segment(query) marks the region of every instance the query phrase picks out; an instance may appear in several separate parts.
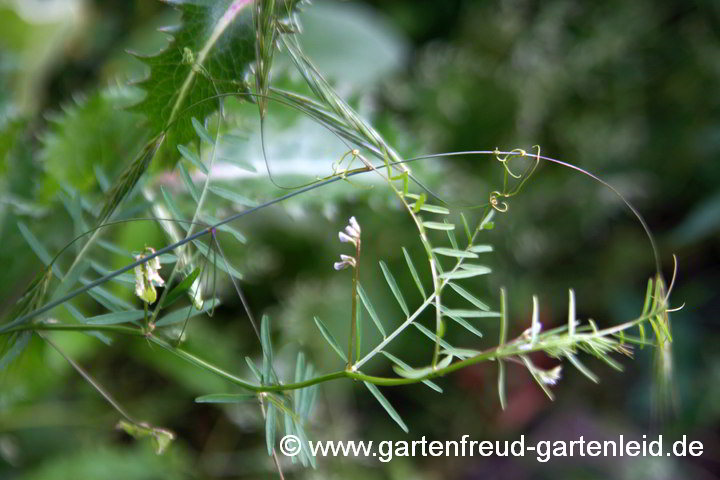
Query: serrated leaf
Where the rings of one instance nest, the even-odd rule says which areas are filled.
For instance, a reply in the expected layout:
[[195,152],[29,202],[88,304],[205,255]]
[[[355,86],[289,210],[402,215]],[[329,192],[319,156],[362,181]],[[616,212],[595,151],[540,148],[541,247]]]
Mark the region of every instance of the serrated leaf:
[[228,403],[232,404],[237,403],[241,403],[257,399],[257,395],[253,394],[211,394],[198,397],[195,400],[196,403],[221,403],[223,404]]
[[130,310],[126,311],[123,311],[100,315],[92,317],[86,319],[86,323],[93,325],[107,325],[118,324],[136,321],[143,318],[145,314],[145,312],[141,310]]
[[275,442],[276,432],[276,409],[275,405],[270,402],[267,403],[266,420],[266,441],[268,456],[272,456]]
[[271,383],[271,377],[273,358],[272,346],[270,336],[270,320],[267,315],[263,315],[261,321],[261,343],[263,354],[263,364],[262,377],[265,384]]
[[[193,305],[176,310],[164,316],[156,322],[156,326],[160,327],[182,322],[189,318],[192,318],[203,313],[205,313],[221,303],[218,299],[212,299],[204,302],[202,310],[196,309]],[[188,312],[190,312],[190,316],[188,317]]]
[[[48,121],[40,136],[41,145],[38,154],[45,174],[33,180],[39,183],[37,197],[47,200],[53,198],[60,188],[70,187],[83,194],[93,190],[97,182],[103,192],[107,192],[110,186],[105,171],[115,172],[117,167],[128,161],[127,152],[135,152],[146,134],[143,128],[137,128],[138,117],[120,108],[138,99],[134,89],[116,84],[85,94],[89,89],[74,93],[71,101],[63,103],[58,113],[45,115]],[[15,135],[19,140],[22,135]]]
[[318,328],[323,336],[330,345],[345,362],[347,362],[347,358],[345,354],[335,338],[322,321],[319,317],[315,316],[314,320]]
[[358,294],[361,301],[371,317],[374,323],[380,332],[384,339],[386,338],[386,334],[381,322],[375,310],[375,309],[361,284],[358,282]]
[[405,247],[402,247],[403,254],[410,270],[411,275],[423,298],[427,298],[423,287],[416,269],[412,261],[410,256]]
[[454,224],[439,222],[427,221],[422,222],[422,224],[425,228],[436,230],[445,231],[452,230],[455,228]]
[[407,433],[410,431],[398,413],[386,398],[375,385],[368,382],[364,382],[364,383],[368,389],[383,407],[393,420]]
[[162,304],[162,308],[168,307],[188,291],[191,287],[193,283],[200,273],[200,269],[198,266],[177,285],[167,294]]
[[386,264],[382,260],[379,263],[385,278],[392,292],[406,316],[409,316],[409,310],[395,279]]
[[478,255],[474,253],[466,251],[449,248],[442,247],[432,248],[433,252],[440,255],[457,258],[478,258]]
[[183,145],[178,145],[177,148],[183,158],[190,162],[194,166],[200,170],[207,175],[209,172],[207,168],[195,152],[191,151],[190,149]]
[[[212,99],[217,95],[249,91],[249,87],[244,80],[255,58],[255,33],[252,18],[252,2],[245,0],[219,0],[212,2],[195,2],[173,3],[174,7],[182,12],[181,25],[173,30],[173,41],[164,51],[152,56],[135,55],[150,68],[149,76],[137,84],[146,92],[146,98],[131,109],[146,114],[152,131],[156,133],[167,129],[167,151],[172,152],[178,144],[186,144],[195,138],[191,117],[203,120],[219,109],[220,101]],[[165,165],[171,164],[177,158],[169,154],[163,161]]]
[[217,195],[236,204],[247,207],[256,207],[258,203],[240,194],[228,189],[221,187],[211,186],[207,188]]

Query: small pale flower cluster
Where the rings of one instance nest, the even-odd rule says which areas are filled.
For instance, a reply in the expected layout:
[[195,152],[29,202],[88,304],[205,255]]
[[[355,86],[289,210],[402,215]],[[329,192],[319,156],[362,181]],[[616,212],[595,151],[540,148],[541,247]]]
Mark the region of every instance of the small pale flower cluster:
[[542,329],[542,324],[539,322],[534,322],[531,327],[527,329],[522,333],[522,337],[526,340],[530,341],[530,343],[526,343],[518,347],[522,350],[527,350],[531,349],[534,344],[538,336]]
[[[349,224],[345,227],[344,231],[339,231],[338,236],[341,243],[350,243],[357,247],[360,242],[361,230],[360,226],[354,216],[349,219]],[[351,256],[342,254],[340,255],[341,261],[334,263],[335,270],[341,270],[346,268],[349,266],[356,267],[356,259]]]
[[559,365],[549,370],[537,369],[536,372],[538,377],[544,384],[549,385],[555,385],[561,379],[562,365]]
[[539,322],[535,322],[532,326],[524,331],[522,335],[527,339],[535,339],[542,329],[542,324]]
[[[135,294],[148,304],[154,303],[157,298],[156,286],[162,286],[166,285],[159,273],[161,266],[159,257],[155,257],[150,260],[142,264],[135,267],[135,281],[136,285]],[[146,247],[144,254],[135,255],[135,260],[140,260],[155,253],[155,249],[150,247]]]

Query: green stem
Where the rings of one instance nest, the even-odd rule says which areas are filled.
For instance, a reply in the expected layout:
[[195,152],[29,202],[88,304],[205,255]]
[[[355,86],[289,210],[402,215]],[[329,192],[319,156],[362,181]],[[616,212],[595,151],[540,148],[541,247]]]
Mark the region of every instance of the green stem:
[[356,244],[356,250],[355,265],[353,269],[352,292],[351,315],[351,324],[349,340],[348,363],[346,368],[351,369],[353,362],[353,343],[356,343],[356,350],[359,357],[359,347],[357,344],[358,332],[357,317],[357,301],[358,293],[359,271],[361,248],[361,242],[358,237]]
[[[591,338],[606,337],[634,327],[655,315],[662,313],[664,309],[654,310],[633,320],[605,329],[583,333],[576,332],[572,337],[567,336],[561,337],[550,343],[539,338],[534,345],[512,342],[481,352],[474,356],[451,364],[444,368],[432,370],[427,376],[417,378],[383,377],[367,375],[360,372],[347,370],[337,371],[300,382],[278,385],[258,385],[250,383],[219,367],[186,351],[176,348],[166,341],[151,334],[145,334],[141,329],[116,325],[74,325],[52,324],[28,324],[15,327],[3,333],[28,330],[39,331],[51,330],[60,331],[104,331],[145,337],[175,355],[191,363],[217,375],[247,390],[255,392],[279,392],[299,389],[342,378],[360,380],[382,386],[396,386],[413,384],[444,375],[477,363],[493,360],[499,360],[535,352],[561,348],[571,349],[581,342]],[[549,331],[544,334],[553,336],[554,332]]]
[[101,331],[111,333],[116,333],[134,336],[144,336],[145,334],[142,329],[132,327],[117,325],[102,325],[80,324],[67,324],[39,323],[37,324],[24,324],[13,327],[3,332],[0,335],[23,331],[68,331],[70,332],[77,331],[81,332],[86,331]]

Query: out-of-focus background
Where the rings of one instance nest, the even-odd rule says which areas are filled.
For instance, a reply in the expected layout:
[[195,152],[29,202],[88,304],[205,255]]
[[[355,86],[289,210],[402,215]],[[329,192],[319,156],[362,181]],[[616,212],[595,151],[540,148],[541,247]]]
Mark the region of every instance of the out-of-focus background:
[[[322,458],[316,471],[287,467],[288,478],[456,479],[642,479],[713,478],[720,469],[720,368],[717,289],[720,284],[720,3],[709,0],[651,0],[584,2],[567,0],[429,1],[317,1],[302,14],[303,45],[327,78],[405,154],[541,147],[543,153],[597,173],[628,197],[645,217],[658,242],[665,275],[671,275],[673,252],[678,258],[678,274],[671,303],[686,306],[672,315],[675,410],[659,422],[653,412],[652,351],[639,349],[621,374],[594,360],[586,362],[602,378],[598,385],[567,367],[550,403],[523,368],[508,367],[508,408],[502,412],[497,401],[495,364],[476,365],[439,380],[443,395],[421,385],[383,390],[411,428],[406,436],[361,385],[340,381],[322,385],[309,432],[316,440],[456,440],[466,433],[475,439],[586,440],[660,433],[703,441],[705,452],[700,458],[568,458],[539,463],[533,458],[397,458],[385,465],[372,459]],[[168,42],[156,28],[179,21],[169,5],[149,0],[1,0],[0,5],[0,235],[0,304],[6,312],[42,265],[16,228],[21,219],[54,253],[75,234],[66,213],[77,211],[64,185],[91,192],[96,178],[117,176],[145,138],[137,117],[120,108],[134,101],[137,92],[123,85],[144,75],[143,65],[125,51],[156,52]],[[262,422],[254,406],[225,408],[192,402],[198,395],[233,390],[221,380],[183,363],[141,340],[117,338],[111,347],[80,334],[56,334],[55,338],[136,416],[171,429],[179,437],[164,455],[156,456],[149,445],[114,430],[118,415],[60,358],[36,337],[21,358],[0,373],[0,479],[271,478],[273,467],[266,453]],[[544,163],[487,237],[497,250],[488,261],[495,272],[472,286],[496,308],[498,287],[508,287],[513,335],[528,327],[532,294],[540,295],[543,325],[560,325],[566,317],[567,288],[577,291],[578,315],[608,326],[639,315],[648,277],[654,274],[653,254],[639,224],[607,190],[577,172]],[[224,247],[245,274],[248,300],[257,311],[271,313],[279,362],[293,358],[300,345],[321,372],[338,366],[311,319],[319,313],[340,338],[345,338],[349,281],[329,267],[341,249],[334,236],[349,215],[357,216],[368,239],[363,283],[382,281],[376,261],[383,258],[396,272],[405,267],[400,245],[420,249],[409,225],[385,192],[359,183],[268,210],[237,225],[248,238],[246,245],[229,242]],[[218,292],[224,302],[214,317],[192,323],[186,346],[247,377],[244,356],[258,358],[260,348],[225,280]],[[452,203],[482,203],[501,179],[501,170],[491,157],[430,160],[416,168],[419,176]],[[271,106],[270,115],[282,118],[268,136],[273,168],[301,175],[314,166],[301,160],[322,158],[324,168],[345,149],[314,127]],[[113,232],[113,242],[131,251],[139,237],[156,246],[165,241],[160,231],[143,223]],[[392,350],[417,364],[426,361],[431,345],[407,333]],[[464,338],[465,332],[451,332],[452,338],[471,347],[491,346],[498,328],[488,325],[485,340]],[[254,178],[228,176],[252,193],[264,179],[262,167]],[[296,86],[300,79],[285,72],[280,56],[275,81]],[[397,308],[379,285],[373,293],[384,312]],[[415,288],[409,275],[396,274],[405,292]],[[377,363],[373,373],[392,375],[389,365]]]

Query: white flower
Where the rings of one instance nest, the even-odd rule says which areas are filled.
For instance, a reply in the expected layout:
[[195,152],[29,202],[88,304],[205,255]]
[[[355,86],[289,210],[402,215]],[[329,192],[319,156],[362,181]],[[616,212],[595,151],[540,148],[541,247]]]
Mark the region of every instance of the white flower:
[[[136,285],[135,292],[137,296],[147,303],[154,303],[157,298],[156,286],[164,286],[165,282],[159,274],[161,265],[158,257],[154,257],[148,261],[135,267],[135,277]],[[146,247],[145,254],[134,255],[136,260],[141,260],[147,256],[155,253],[154,249],[150,247]]]
[[340,231],[338,236],[341,242],[346,243],[352,243],[356,245],[360,238],[361,233],[361,229],[357,221],[354,216],[349,218],[349,223],[344,229],[344,231]]
[[355,245],[356,245],[356,239],[352,237],[342,231],[341,231],[337,233],[339,234],[338,235],[340,242],[345,243],[351,243]]
[[[349,218],[349,224],[345,227],[343,231],[338,232],[338,237],[341,243],[350,243],[359,248],[361,229],[354,216]],[[354,257],[346,255],[341,255],[341,261],[333,263],[335,270],[341,270],[346,268],[349,266],[356,267],[356,260]]]
[[335,262],[334,265],[335,270],[341,270],[346,268],[350,266],[354,268],[356,265],[356,259],[351,256],[340,254],[341,260],[340,262]]
[[349,225],[357,232],[357,236],[359,237],[361,233],[361,229],[359,224],[354,216],[351,216],[349,220]]
[[528,339],[532,339],[534,340],[541,331],[542,329],[542,325],[540,322],[536,322],[529,328],[524,331],[522,335],[526,338]]
[[536,369],[539,378],[544,384],[549,385],[555,385],[561,378],[562,365],[559,365],[549,370]]

